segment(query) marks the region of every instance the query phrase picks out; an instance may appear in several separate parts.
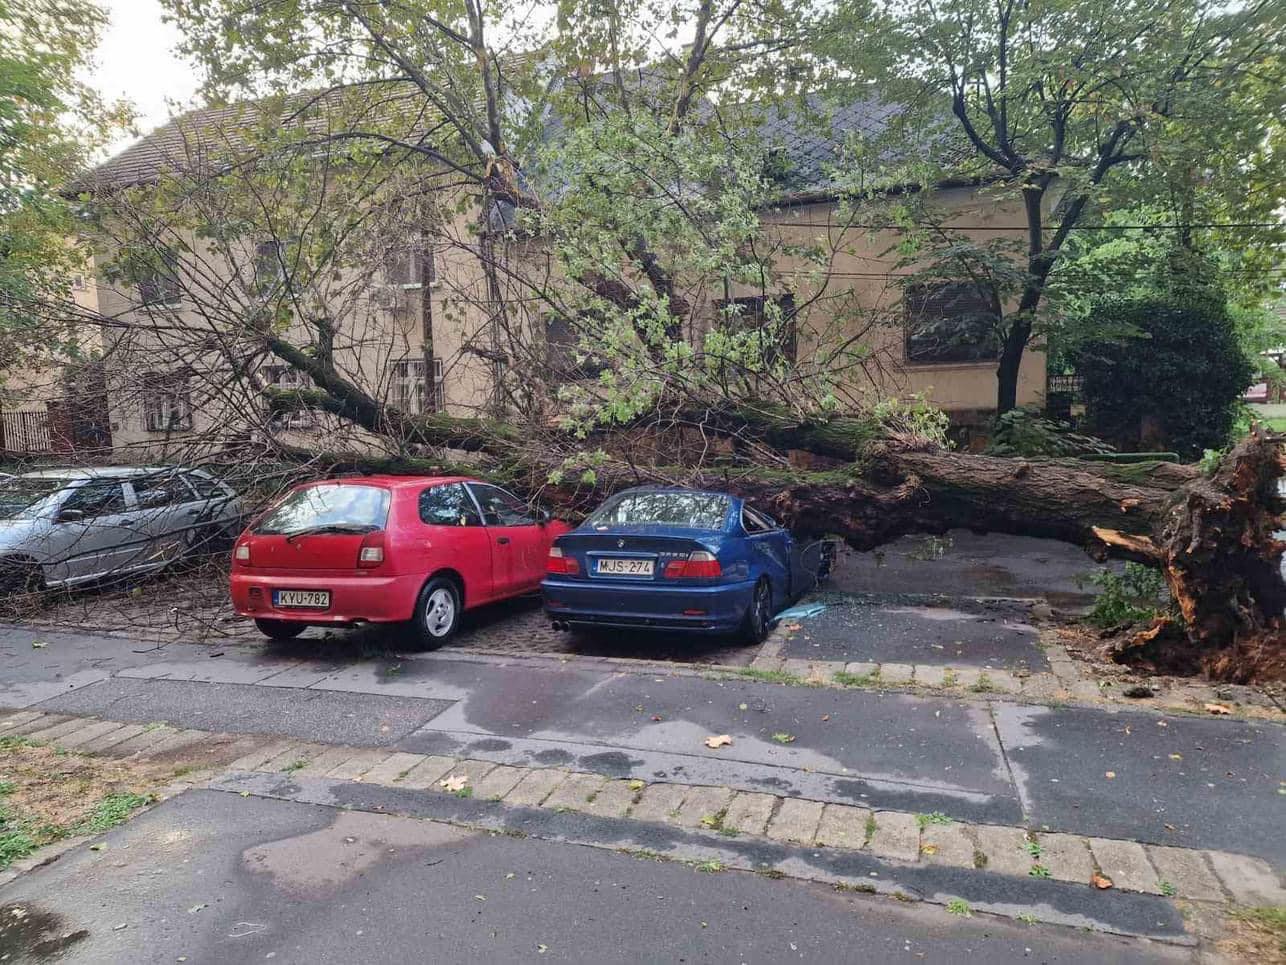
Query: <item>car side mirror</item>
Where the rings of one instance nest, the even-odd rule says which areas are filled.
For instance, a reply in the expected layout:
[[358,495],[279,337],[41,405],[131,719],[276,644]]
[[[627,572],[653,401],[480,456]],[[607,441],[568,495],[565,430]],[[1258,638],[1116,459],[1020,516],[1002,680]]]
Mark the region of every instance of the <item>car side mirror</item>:
[[536,514],[538,522],[543,525],[549,522],[553,519],[553,515],[549,509],[543,507],[539,507]]
[[57,517],[57,522],[62,523],[68,522],[81,521],[85,519],[86,515],[83,510],[72,508],[61,510]]

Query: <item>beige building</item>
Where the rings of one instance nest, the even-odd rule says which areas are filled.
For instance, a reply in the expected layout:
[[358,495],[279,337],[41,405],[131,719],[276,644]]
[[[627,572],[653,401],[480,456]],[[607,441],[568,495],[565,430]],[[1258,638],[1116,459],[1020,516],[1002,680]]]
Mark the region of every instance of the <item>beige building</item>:
[[[868,124],[880,108],[867,103],[836,115],[830,132],[793,127],[791,118],[770,117],[761,132],[778,153],[782,199],[762,214],[767,236],[779,249],[773,281],[760,290],[725,291],[718,298],[696,282],[688,335],[699,341],[735,302],[739,325],[753,325],[766,315],[786,319],[772,349],[806,366],[846,339],[858,344],[867,361],[835,374],[846,405],[895,396],[923,395],[964,425],[982,425],[996,406],[996,352],[986,333],[992,310],[973,288],[953,282],[907,289],[895,253],[898,233],[864,225],[841,205],[827,171],[847,128]],[[85,289],[108,324],[97,347],[105,375],[111,445],[118,460],[178,459],[196,448],[234,447],[269,435],[305,449],[381,441],[317,410],[272,416],[263,402],[269,389],[309,389],[308,377],[268,353],[248,351],[206,305],[194,303],[166,268],[132,280],[99,278]],[[452,213],[428,236],[393,245],[373,271],[337,280],[326,291],[338,324],[324,340],[339,371],[369,394],[407,413],[442,411],[461,416],[498,413],[519,370],[512,336],[497,332],[495,299],[522,305],[521,272],[511,272],[502,292],[485,277],[478,260],[477,209],[444,207]],[[173,121],[99,167],[90,177],[96,191],[143,185],[189,161],[205,133],[227,117],[226,111],[199,112]],[[251,302],[280,247],[250,238],[221,251],[193,235],[175,272],[201,271],[201,290],[217,290],[233,309]],[[980,187],[941,187],[932,196],[946,223],[987,242],[1003,236],[1023,237],[1021,209],[998,204]],[[569,354],[556,315],[522,306],[515,311],[527,353]],[[1018,389],[1019,404],[1040,404],[1045,390],[1045,355],[1036,347],[1025,353]],[[500,241],[500,256],[531,267],[543,259],[539,241]],[[319,350],[317,330],[295,319],[281,336],[309,353]],[[793,253],[808,247],[828,249],[825,271]]]

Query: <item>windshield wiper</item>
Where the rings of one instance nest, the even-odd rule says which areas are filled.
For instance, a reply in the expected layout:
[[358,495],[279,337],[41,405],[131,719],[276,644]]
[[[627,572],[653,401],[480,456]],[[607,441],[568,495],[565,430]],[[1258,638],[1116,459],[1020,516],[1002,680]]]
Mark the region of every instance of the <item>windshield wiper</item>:
[[327,524],[294,531],[285,535],[288,543],[307,535],[328,534],[346,534],[363,535],[376,531],[378,527],[367,524]]

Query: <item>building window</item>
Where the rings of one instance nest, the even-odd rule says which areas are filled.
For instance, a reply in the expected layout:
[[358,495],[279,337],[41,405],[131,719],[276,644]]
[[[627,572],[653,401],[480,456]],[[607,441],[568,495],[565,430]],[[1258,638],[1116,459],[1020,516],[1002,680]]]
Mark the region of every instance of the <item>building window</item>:
[[410,414],[421,414],[427,412],[444,411],[445,406],[442,359],[434,357],[432,361],[433,385],[430,406],[426,408],[425,362],[421,359],[406,359],[393,363],[390,387],[390,404],[401,411]]
[[432,248],[422,244],[415,244],[392,249],[386,255],[384,267],[384,282],[390,286],[404,290],[418,290],[427,285],[433,285],[436,281],[436,265]]
[[904,302],[906,323],[906,359],[911,364],[969,363],[994,360],[997,356],[996,336],[999,319],[998,307],[993,293],[967,281],[908,285]]
[[140,303],[145,306],[174,307],[181,303],[182,295],[177,258],[172,254],[166,254],[151,264],[141,268],[138,278],[138,292]]
[[[732,333],[757,332],[760,340],[760,356],[767,366],[784,360],[795,361],[797,356],[797,337],[794,296],[789,293],[775,296],[753,296],[718,301],[714,304],[720,313],[722,329]],[[769,306],[776,306],[771,312]]]
[[146,430],[157,432],[168,432],[192,429],[192,407],[188,377],[164,373],[150,373],[145,376],[143,398]]
[[[273,389],[285,391],[296,390],[302,391],[314,388],[311,378],[293,366],[282,364],[271,364],[263,367],[261,371],[265,385]],[[272,416],[271,425],[275,429],[290,428],[294,429],[312,427],[318,422],[315,410],[305,409],[276,413]]]

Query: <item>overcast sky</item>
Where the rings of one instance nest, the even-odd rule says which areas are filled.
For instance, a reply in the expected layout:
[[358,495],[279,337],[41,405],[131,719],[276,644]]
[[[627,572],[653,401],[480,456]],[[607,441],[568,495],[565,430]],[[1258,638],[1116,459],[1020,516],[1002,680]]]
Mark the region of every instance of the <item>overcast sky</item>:
[[[102,0],[112,19],[96,55],[96,67],[91,76],[92,83],[109,99],[124,98],[132,103],[137,111],[139,129],[146,132],[164,122],[170,115],[170,103],[175,102],[181,108],[189,104],[198,85],[198,77],[195,69],[178,58],[174,51],[179,34],[173,26],[162,23],[160,3],[156,0]],[[112,154],[133,140],[134,136],[124,136],[111,150]]]

